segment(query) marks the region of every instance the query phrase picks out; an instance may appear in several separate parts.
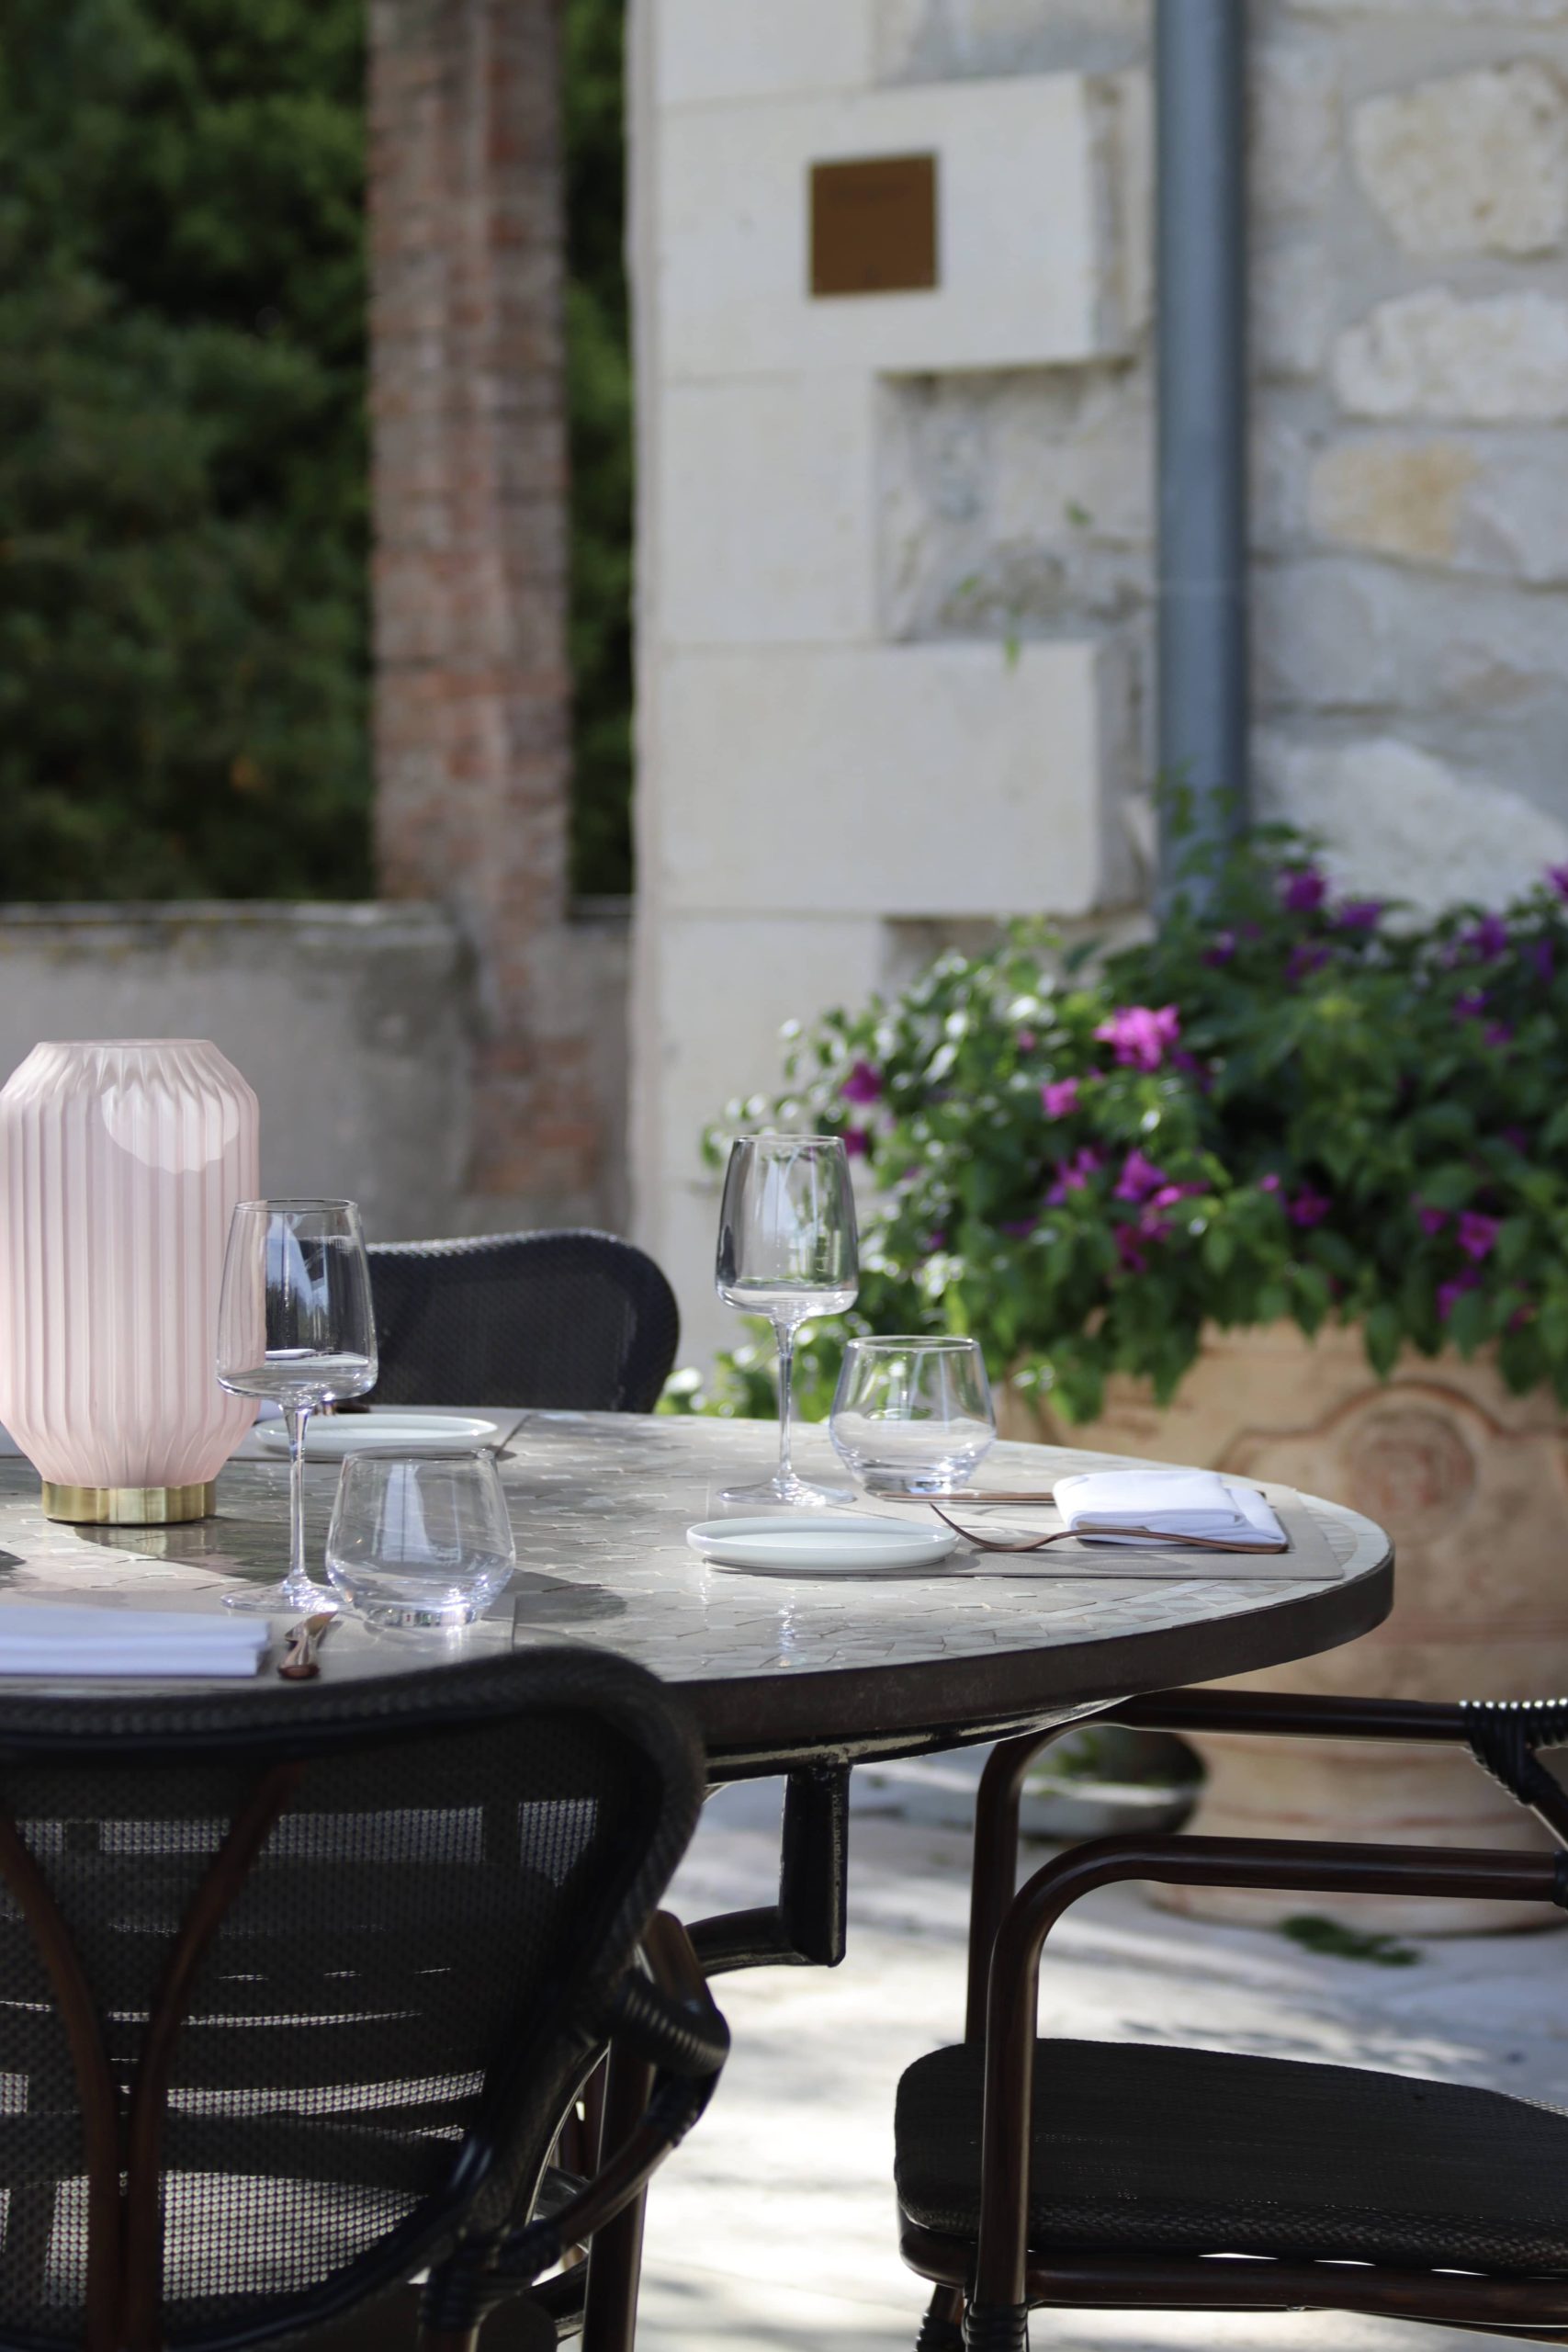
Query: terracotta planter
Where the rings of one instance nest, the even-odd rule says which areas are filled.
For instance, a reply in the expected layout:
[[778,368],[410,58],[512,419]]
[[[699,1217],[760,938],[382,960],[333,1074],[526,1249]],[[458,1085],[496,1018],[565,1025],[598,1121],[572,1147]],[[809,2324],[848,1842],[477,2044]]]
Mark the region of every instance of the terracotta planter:
[[[1010,1400],[1011,1431],[1125,1453],[1194,1463],[1273,1479],[1348,1504],[1383,1523],[1396,1539],[1396,1600],[1389,1622],[1348,1648],[1247,1678],[1253,1687],[1432,1698],[1554,1697],[1568,1688],[1568,1421],[1548,1391],[1513,1397],[1486,1360],[1411,1358],[1380,1384],[1354,1331],[1327,1330],[1314,1343],[1286,1324],[1212,1337],[1172,1407],[1158,1409],[1141,1383],[1112,1381],[1101,1419],[1067,1430]],[[1520,1847],[1546,1842],[1529,1819],[1464,1756],[1450,1751],[1205,1738],[1198,1743],[1210,1776],[1191,1829],[1205,1833]],[[1557,1924],[1555,1915],[1536,1907],[1366,1897],[1340,1906],[1353,1924],[1406,1933],[1464,1932]],[[1317,1907],[1311,1897],[1260,1897],[1175,1889],[1172,1905],[1214,1917],[1272,1921]]]

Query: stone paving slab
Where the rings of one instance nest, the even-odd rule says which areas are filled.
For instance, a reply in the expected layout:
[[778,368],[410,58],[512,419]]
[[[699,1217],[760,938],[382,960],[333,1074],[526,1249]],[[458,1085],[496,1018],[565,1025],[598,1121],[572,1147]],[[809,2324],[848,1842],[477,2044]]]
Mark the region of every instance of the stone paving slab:
[[[727,1977],[716,1987],[735,2033],[736,2051],[710,2114],[663,2173],[650,2200],[640,2352],[910,2352],[925,2294],[897,2258],[891,2177],[891,2100],[900,2069],[960,2031],[968,1860],[965,1838],[876,1811],[874,1795],[857,1804],[852,1845],[850,1952],[840,1971],[773,1970]],[[1110,1889],[1084,1902],[1054,1938],[1043,1984],[1042,2024],[1089,2038],[1185,2041],[1479,2082],[1568,2105],[1568,1945],[1559,1934],[1427,1940],[1415,1965],[1391,1969],[1311,1953],[1279,1934],[1192,1923],[1157,1911],[1134,1889]],[[1073,2313],[1032,2322],[1032,2342],[1110,2352],[1429,2352],[1461,2340],[1446,2332],[1322,2314],[1235,2317]],[[671,1900],[686,1917],[768,1899],[776,1865],[776,1786],[731,1788],[714,1801]],[[1353,1904],[1337,1913],[1354,1927]]]

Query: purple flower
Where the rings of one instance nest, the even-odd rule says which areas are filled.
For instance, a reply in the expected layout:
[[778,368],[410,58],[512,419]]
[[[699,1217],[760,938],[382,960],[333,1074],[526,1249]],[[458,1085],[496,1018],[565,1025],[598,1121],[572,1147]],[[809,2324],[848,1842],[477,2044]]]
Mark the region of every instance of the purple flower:
[[1086,1189],[1089,1177],[1098,1172],[1103,1165],[1101,1155],[1090,1147],[1084,1147],[1067,1162],[1058,1163],[1056,1182],[1047,1193],[1046,1199],[1050,1205],[1059,1205],[1065,1202],[1069,1193]]
[[1286,911],[1296,913],[1314,912],[1321,907],[1326,895],[1326,880],[1319,869],[1311,866],[1286,871],[1280,875],[1279,886],[1281,903]]
[[1548,866],[1546,870],[1546,879],[1551,888],[1562,899],[1568,900],[1568,865]]
[[1023,1238],[1031,1235],[1035,1229],[1035,1222],[1032,1217],[1020,1220],[1001,1221],[998,1229],[1002,1235],[1011,1238]]
[[846,1155],[852,1158],[867,1156],[870,1148],[869,1134],[863,1129],[851,1127],[843,1131],[842,1140]]
[[1418,1193],[1412,1195],[1412,1204],[1422,1230],[1427,1236],[1432,1237],[1443,1230],[1449,1221],[1449,1213],[1442,1209],[1424,1203]]
[[1476,1263],[1485,1261],[1495,1248],[1502,1220],[1477,1212],[1466,1211],[1459,1218],[1456,1238],[1460,1249]]
[[1310,1185],[1306,1185],[1288,1203],[1288,1213],[1292,1222],[1299,1227],[1308,1228],[1317,1226],[1328,1214],[1333,1204],[1328,1196],[1316,1192]]
[[1123,1273],[1145,1273],[1147,1270],[1147,1258],[1140,1244],[1140,1238],[1134,1227],[1123,1225],[1115,1228],[1114,1238],[1121,1262],[1121,1269]]
[[1258,1189],[1266,1193],[1277,1193],[1280,1188],[1281,1179],[1277,1172],[1269,1171],[1258,1180]]
[[1513,1028],[1507,1023],[1498,1022],[1490,1024],[1484,1032],[1483,1041],[1488,1047],[1502,1048],[1512,1043],[1514,1035]]
[[1303,942],[1293,947],[1287,961],[1285,977],[1288,984],[1293,986],[1323,967],[1329,961],[1329,949],[1321,944]]
[[855,1061],[839,1091],[845,1100],[857,1104],[867,1104],[880,1100],[883,1091],[882,1079],[877,1070],[863,1059]]
[[1452,1011],[1454,1020],[1467,1022],[1481,1019],[1486,1011],[1487,1000],[1485,992],[1472,989],[1463,992],[1455,1000]]
[[928,1255],[934,1254],[946,1249],[948,1237],[944,1228],[936,1228],[928,1236],[925,1247]]
[[1446,1323],[1450,1317],[1461,1296],[1477,1287],[1480,1281],[1479,1272],[1472,1267],[1464,1270],[1451,1280],[1439,1285],[1436,1295],[1437,1309],[1439,1320]]
[[1118,1064],[1151,1071],[1159,1068],[1168,1049],[1176,1046],[1180,1035],[1179,1010],[1173,1003],[1156,1010],[1143,1005],[1122,1008],[1094,1032],[1096,1038],[1113,1046]]
[[1021,1029],[1017,1034],[1015,1042],[1018,1050],[1024,1053],[1032,1052],[1036,1046],[1038,1040],[1035,1033],[1027,1029]]
[[1207,967],[1221,968],[1233,959],[1236,950],[1236,938],[1234,931],[1221,930],[1215,933],[1213,940],[1204,953],[1202,960]]
[[1377,928],[1384,909],[1384,902],[1377,899],[1353,899],[1343,902],[1335,912],[1335,922],[1339,929],[1353,932],[1370,932]]
[[1140,1203],[1167,1184],[1166,1172],[1148,1159],[1135,1147],[1127,1153],[1118,1182],[1113,1189],[1112,1198],[1124,1202]]
[[1552,940],[1542,935],[1529,943],[1525,952],[1540,986],[1550,986],[1555,976],[1555,954]]
[[1053,1119],[1069,1116],[1078,1106],[1080,1081],[1077,1077],[1069,1077],[1063,1080],[1045,1083],[1042,1089],[1042,1102],[1046,1115]]
[[1507,926],[1501,917],[1490,912],[1478,923],[1469,928],[1461,934],[1461,943],[1477,960],[1495,961],[1506,953],[1510,944]]

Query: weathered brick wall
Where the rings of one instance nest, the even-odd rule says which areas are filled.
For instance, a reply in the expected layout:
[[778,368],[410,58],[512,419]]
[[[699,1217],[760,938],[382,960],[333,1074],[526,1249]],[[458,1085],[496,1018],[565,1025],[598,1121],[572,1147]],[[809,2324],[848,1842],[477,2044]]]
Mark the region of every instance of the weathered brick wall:
[[[1263,800],[1330,832],[1344,867],[1366,887],[1426,899],[1501,893],[1568,848],[1568,0],[1253,0],[1254,626],[1258,775]],[[916,636],[1033,636],[1119,628],[1136,647],[1135,691],[1148,714],[1152,544],[1150,371],[1146,343],[1127,359],[980,379],[942,375],[897,386],[883,563],[896,626]],[[880,71],[892,79],[1147,71],[1148,0],[879,0]]]
[[595,1042],[592,943],[567,922],[570,684],[566,650],[568,529],[562,311],[563,243],[557,0],[375,0],[371,9],[371,354],[377,677],[378,848],[384,893],[443,902],[457,917],[474,960],[479,1016],[467,1219],[481,1227],[611,1217],[621,1185]]

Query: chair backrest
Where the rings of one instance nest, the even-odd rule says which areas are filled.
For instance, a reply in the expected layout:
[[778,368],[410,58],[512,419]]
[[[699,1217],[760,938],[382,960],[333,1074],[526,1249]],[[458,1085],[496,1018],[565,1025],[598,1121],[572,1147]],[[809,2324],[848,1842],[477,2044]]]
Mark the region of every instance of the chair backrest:
[[650,1675],[615,1657],[558,1649],[348,1685],[279,1685],[223,1697],[7,1699],[0,1711],[0,2346],[141,2352],[262,2343],[335,2317],[442,2255],[460,2229],[495,2229],[526,2210],[562,2111],[603,2034],[603,2012],[694,1829],[703,1792],[700,1750],[682,1713]]
[[380,1360],[376,1401],[402,1405],[513,1406],[583,1410],[650,1411],[671,1369],[680,1336],[675,1298],[661,1271],[647,1254],[615,1237],[588,1230],[563,1230],[448,1240],[371,1245],[369,1254]]

